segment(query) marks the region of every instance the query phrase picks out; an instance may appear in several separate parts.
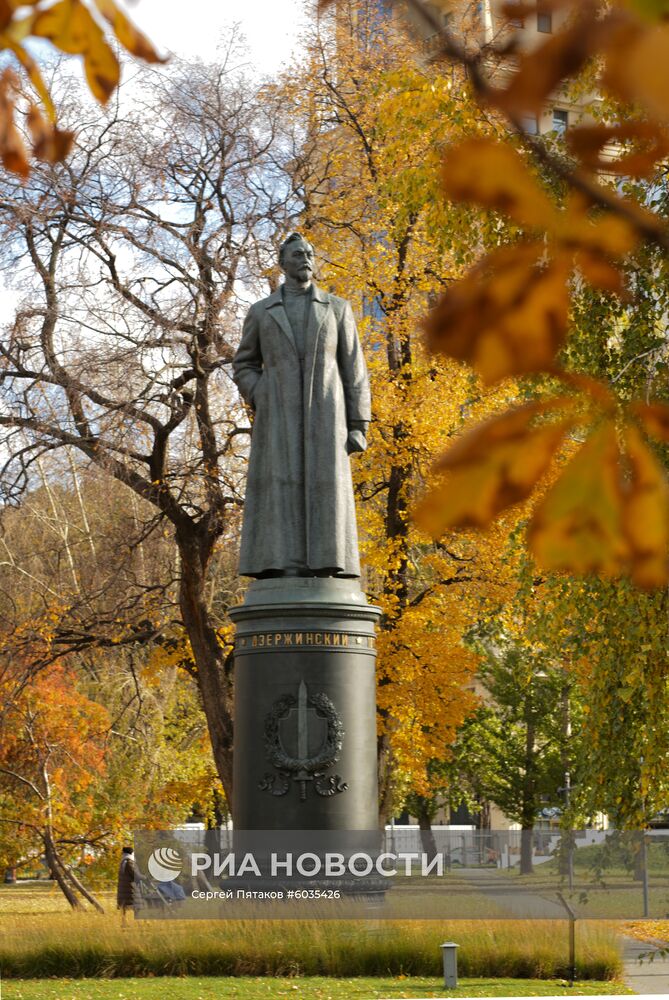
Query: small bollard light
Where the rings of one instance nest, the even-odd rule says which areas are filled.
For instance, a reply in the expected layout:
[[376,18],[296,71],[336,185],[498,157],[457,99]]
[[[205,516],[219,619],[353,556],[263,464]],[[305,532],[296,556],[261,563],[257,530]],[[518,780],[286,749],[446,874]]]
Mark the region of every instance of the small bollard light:
[[458,983],[457,978],[457,952],[458,944],[451,942],[446,942],[441,945],[443,961],[444,982],[444,986],[448,988],[456,988]]

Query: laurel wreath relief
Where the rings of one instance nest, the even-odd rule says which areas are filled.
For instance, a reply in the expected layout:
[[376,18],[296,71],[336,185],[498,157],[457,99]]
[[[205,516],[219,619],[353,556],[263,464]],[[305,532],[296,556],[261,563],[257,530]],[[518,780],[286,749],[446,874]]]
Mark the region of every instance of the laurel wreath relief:
[[311,757],[303,759],[290,756],[282,745],[279,725],[297,705],[297,698],[291,694],[281,696],[274,704],[265,719],[264,742],[266,757],[280,773],[276,774],[266,773],[259,783],[259,788],[277,796],[287,794],[292,779],[300,783],[301,801],[306,799],[306,781],[313,781],[316,792],[322,796],[330,796],[345,791],[349,785],[338,775],[326,775],[325,771],[334,765],[339,759],[343,745],[344,729],[334,704],[328,696],[321,692],[307,697],[307,705],[313,708],[320,717],[325,719],[327,724],[327,736],[319,752]]

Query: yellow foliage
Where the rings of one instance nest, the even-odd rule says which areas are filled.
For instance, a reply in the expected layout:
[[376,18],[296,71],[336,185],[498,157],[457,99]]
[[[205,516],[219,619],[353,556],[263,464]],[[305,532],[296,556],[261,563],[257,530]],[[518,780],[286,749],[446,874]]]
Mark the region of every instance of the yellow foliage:
[[666,56],[669,51],[669,24],[648,25],[630,18],[625,20],[614,34],[608,48],[604,81],[611,90],[625,101],[642,104],[653,118],[666,123],[669,119],[669,63]]
[[532,243],[501,248],[488,255],[444,296],[424,324],[430,348],[469,363],[486,383],[493,383],[509,375],[540,371],[549,367],[563,342],[567,325],[569,298],[567,284],[570,268],[566,255],[559,255],[548,262],[544,262],[545,250],[543,243]]
[[617,473],[618,452],[615,428],[611,423],[606,423],[594,433],[571,461],[564,473],[539,505],[529,531],[529,542],[540,564],[553,571],[573,568],[579,573],[596,572],[613,575],[619,571],[628,552],[622,534],[623,496]]
[[669,490],[662,467],[644,442],[636,427],[626,428],[625,439],[630,468],[630,477],[623,517],[623,530],[629,545],[632,565],[631,578],[640,586],[646,588],[665,586],[669,580],[669,564],[667,558],[669,547]]
[[529,497],[539,479],[545,475],[555,452],[573,423],[573,419],[533,426],[537,416],[569,404],[569,400],[554,398],[542,403],[529,404],[490,419],[460,438],[438,462],[437,469],[448,472],[416,510],[416,520],[430,535],[441,536],[450,528],[487,525],[500,511]]
[[[637,202],[607,188],[592,171],[649,176],[669,147],[666,129],[669,118],[669,32],[662,3],[564,3],[568,15],[547,39],[521,53],[499,88],[484,79],[485,53],[469,60],[455,34],[445,31],[445,51],[470,69],[480,98],[507,116],[509,123],[522,134],[523,115],[540,113],[549,97],[596,56],[603,68],[600,85],[618,98],[636,106],[634,118],[568,130],[567,143],[582,165],[572,170],[538,137],[524,136],[525,153],[491,135],[451,136],[443,161],[442,180],[446,197],[506,215],[527,233],[523,240],[494,249],[448,287],[424,324],[430,349],[469,364],[487,384],[533,372],[558,376],[589,398],[586,441],[539,504],[529,527],[529,543],[543,568],[578,573],[627,574],[641,587],[665,586],[669,578],[669,515],[664,471],[629,419],[634,415],[646,430],[666,441],[667,418],[661,406],[636,404],[620,415],[608,386],[564,372],[557,357],[567,338],[572,271],[600,290],[625,295],[621,265],[642,240],[669,248],[665,222],[648,210],[646,188]],[[440,462],[450,474],[439,482],[417,510],[420,521],[436,535],[451,528],[485,524],[513,503],[527,498],[547,471],[569,425],[522,426],[522,416],[511,410],[505,417],[481,427],[459,441]],[[569,190],[563,209],[553,202],[534,172],[538,167]],[[620,145],[612,157],[604,147],[613,141]]]
[[483,536],[468,536],[436,546],[408,518],[408,508],[428,475],[433,458],[461,428],[464,411],[486,416],[509,398],[509,386],[483,390],[461,364],[428,356],[418,333],[428,300],[441,290],[444,276],[459,276],[470,261],[476,245],[489,234],[477,213],[466,217],[440,200],[440,147],[449,138],[461,139],[483,127],[474,105],[462,89],[452,89],[442,73],[420,66],[409,41],[389,28],[367,48],[340,26],[335,52],[325,51],[332,61],[324,72],[322,37],[304,63],[290,71],[280,97],[308,134],[297,169],[309,195],[303,228],[324,265],[321,280],[332,292],[353,301],[367,358],[372,388],[373,412],[368,451],[354,460],[360,542],[367,592],[384,614],[378,641],[379,734],[388,741],[394,779],[424,791],[426,762],[447,757],[458,726],[476,702],[470,687],[476,662],[462,642],[484,608],[498,604],[512,575],[513,559],[508,562],[508,575],[496,568],[514,518],[503,520]]
[[443,188],[449,198],[458,201],[474,201],[483,206],[503,213],[522,226],[545,228],[552,226],[556,212],[549,198],[538,185],[524,161],[510,146],[486,137],[471,137],[448,149],[443,165]]

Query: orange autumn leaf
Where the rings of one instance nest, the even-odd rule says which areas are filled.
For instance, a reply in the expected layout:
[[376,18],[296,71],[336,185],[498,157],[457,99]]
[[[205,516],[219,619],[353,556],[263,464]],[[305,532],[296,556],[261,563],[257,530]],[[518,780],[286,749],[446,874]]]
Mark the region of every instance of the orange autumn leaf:
[[545,402],[528,404],[487,421],[461,437],[438,461],[437,470],[447,473],[422,501],[415,512],[416,523],[434,537],[439,537],[449,529],[486,526],[503,510],[527,498],[547,470],[566,433],[573,425],[574,419],[536,425],[536,418],[550,411],[562,409],[570,405],[570,400],[556,397]]
[[577,574],[598,573],[605,575],[616,575],[623,571],[629,555],[629,547],[624,531],[624,498],[620,478],[620,457],[614,423],[607,421],[592,433],[539,504],[528,529],[529,545],[540,566],[547,571],[563,571]]
[[29,170],[28,152],[14,121],[14,93],[18,82],[14,73],[7,68],[0,77],[0,156],[3,166],[10,171],[24,178],[28,176]]
[[67,156],[74,140],[74,132],[60,129],[46,120],[36,105],[31,104],[27,116],[27,124],[31,136],[33,152],[37,158],[49,163],[62,162]]
[[623,526],[630,548],[630,575],[638,586],[648,589],[666,585],[669,581],[669,490],[663,469],[644,441],[636,428],[630,427],[625,430],[626,450],[630,468],[630,474],[623,516]]
[[[91,11],[91,5],[110,25],[121,46],[131,53],[147,62],[162,62],[148,38],[135,27],[115,0],[24,0],[0,0],[0,48],[16,57],[38,95],[51,125],[44,122],[42,112],[31,102],[27,115],[27,125],[32,138],[33,152],[37,158],[54,163],[65,159],[72,145],[73,133],[58,128],[56,124],[56,110],[37,58],[25,44],[32,38],[47,39],[62,52],[83,57],[84,69],[89,88],[100,103],[105,103],[119,83],[120,71],[118,59],[107,41],[103,27]],[[25,145],[14,123],[14,95],[9,96],[5,87],[0,125],[0,156],[5,167],[25,178],[31,169]]]
[[669,23],[650,25],[629,17],[622,20],[607,46],[605,71],[603,75],[603,82],[614,95],[627,102],[641,104],[657,119],[665,122],[669,120]]
[[627,221],[610,214],[599,215],[593,219],[588,215],[589,204],[579,194],[571,194],[566,210],[560,217],[553,236],[565,249],[575,249],[574,262],[588,282],[594,286],[621,295],[625,293],[623,275],[611,261],[632,251],[638,241],[637,233]]
[[17,10],[22,7],[27,7],[36,6],[42,0],[0,0],[0,31],[4,31],[11,22]]
[[555,239],[568,248],[583,249],[603,257],[615,258],[622,257],[631,251],[638,241],[638,235],[632,225],[626,220],[609,213],[590,218],[587,205],[577,193],[569,199],[566,210],[560,217],[554,232]]
[[624,280],[621,271],[599,255],[586,251],[580,251],[576,254],[575,263],[583,276],[593,287],[622,296],[625,292]]
[[37,13],[32,23],[32,33],[36,36],[46,38],[63,53],[83,55],[85,73],[89,87],[96,98],[104,105],[118,85],[120,77],[120,68],[117,58],[105,39],[102,30],[86,7],[78,0],[59,0],[54,5]]
[[485,383],[490,384],[509,376],[543,370],[550,367],[565,338],[569,303],[567,284],[571,261],[561,254],[544,263],[544,245],[538,243],[522,244],[503,248],[490,254],[443,295],[424,323],[429,348],[472,365]]
[[[566,131],[566,140],[568,148],[588,169],[612,174],[645,177],[652,173],[658,161],[669,153],[669,134],[656,123],[650,122],[616,122],[609,125],[583,126]],[[616,155],[623,147],[623,143],[632,143],[634,147],[631,151]]]
[[648,404],[640,402],[630,404],[630,410],[638,419],[647,433],[663,442],[669,442],[669,406],[656,402]]
[[471,201],[509,216],[521,225],[543,228],[552,226],[557,213],[550,199],[542,190],[519,154],[508,146],[487,138],[473,137],[449,148],[444,159],[442,175],[444,192],[454,201]]
[[14,54],[26,72],[30,81],[39,97],[51,121],[56,122],[56,111],[50,93],[37,63],[23,45],[8,38],[7,46]]
[[451,200],[472,202],[507,215],[522,226],[545,230],[551,238],[569,250],[584,248],[598,254],[621,257],[635,247],[639,237],[631,223],[611,213],[600,214],[592,219],[589,214],[590,204],[579,192],[572,192],[564,212],[559,212],[533,176],[520,155],[510,147],[486,138],[473,138],[457,144],[449,149],[444,159],[442,177],[444,191]]
[[158,63],[167,61],[158,55],[150,40],[134,25],[114,0],[94,0],[95,5],[103,16],[111,25],[116,37],[124,48],[131,53],[149,63]]
[[566,335],[569,303],[568,278],[575,263],[588,280],[607,291],[624,292],[622,279],[610,259],[624,256],[637,244],[638,234],[630,223],[609,213],[590,218],[590,204],[579,194],[571,196],[565,212],[558,212],[534,179],[519,155],[508,147],[486,139],[475,138],[459,144],[445,156],[443,182],[446,193],[456,200],[470,200],[512,216],[518,223],[547,230],[552,251],[543,243],[520,243],[491,253],[445,293],[424,324],[429,348],[470,364],[488,385],[509,376],[550,369]]

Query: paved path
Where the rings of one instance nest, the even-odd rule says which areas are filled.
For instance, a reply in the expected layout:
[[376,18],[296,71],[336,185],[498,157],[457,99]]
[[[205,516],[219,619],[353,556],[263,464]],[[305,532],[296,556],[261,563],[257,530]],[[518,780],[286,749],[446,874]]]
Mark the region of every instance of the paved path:
[[626,984],[638,994],[655,994],[669,996],[669,957],[657,957],[651,962],[648,957],[639,962],[639,955],[651,953],[657,950],[652,944],[628,937],[623,937],[623,956],[625,969],[624,978]]
[[457,871],[458,876],[466,882],[480,894],[490,900],[495,908],[489,916],[494,917],[541,919],[565,919],[567,914],[552,890],[538,890],[530,885],[520,886],[515,883],[513,877],[504,878],[504,876],[486,869],[468,869],[464,868]]

